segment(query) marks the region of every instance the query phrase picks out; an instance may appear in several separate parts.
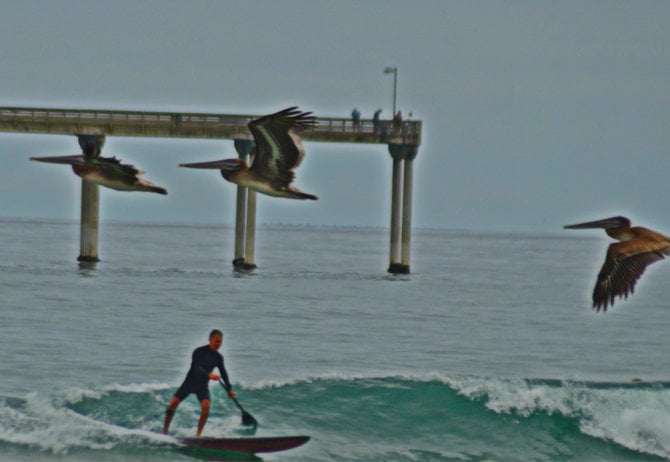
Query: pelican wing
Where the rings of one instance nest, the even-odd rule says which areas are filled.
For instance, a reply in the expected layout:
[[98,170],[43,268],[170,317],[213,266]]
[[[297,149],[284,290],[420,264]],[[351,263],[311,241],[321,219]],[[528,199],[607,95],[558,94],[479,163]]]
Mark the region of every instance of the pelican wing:
[[144,172],[129,164],[122,164],[120,160],[114,157],[98,157],[100,158],[88,160],[90,164],[98,166],[102,171],[111,176],[136,180],[138,176],[142,175]]
[[273,114],[251,121],[248,126],[255,140],[256,150],[251,168],[255,173],[278,181],[286,185],[290,184],[294,178],[294,169],[299,166],[304,156],[304,150],[301,139],[301,133],[314,126],[316,121],[310,112],[301,112],[295,107],[291,107]]
[[613,305],[616,297],[626,298],[634,292],[635,285],[644,272],[647,266],[657,261],[664,259],[666,255],[670,255],[670,246],[668,242],[660,241],[649,241],[642,239],[635,239],[613,244],[609,246],[605,262],[598,276],[593,295],[593,305],[596,311],[606,311],[608,307]]
[[88,165],[92,166],[100,170],[101,174],[99,177],[91,180],[96,183],[109,188],[124,191],[147,191],[165,195],[167,194],[167,190],[139,177],[144,173],[144,172],[129,164],[123,164],[116,157],[108,158],[98,157],[100,158],[89,160]]

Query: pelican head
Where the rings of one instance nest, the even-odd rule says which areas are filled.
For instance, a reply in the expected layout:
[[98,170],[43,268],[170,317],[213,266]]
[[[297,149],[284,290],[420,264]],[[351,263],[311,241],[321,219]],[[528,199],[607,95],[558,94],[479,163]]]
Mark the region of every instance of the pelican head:
[[233,172],[242,170],[248,167],[244,160],[237,158],[232,158],[223,160],[204,162],[198,163],[194,163],[180,164],[180,167],[194,168],[207,169],[216,169],[227,172]]
[[621,216],[616,216],[600,220],[564,226],[565,229],[603,229],[630,228],[631,222],[628,218]]

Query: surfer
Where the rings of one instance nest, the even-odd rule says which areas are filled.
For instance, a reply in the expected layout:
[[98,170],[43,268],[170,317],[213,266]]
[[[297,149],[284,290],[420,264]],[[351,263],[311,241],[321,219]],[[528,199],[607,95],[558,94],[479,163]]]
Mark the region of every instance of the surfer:
[[[208,384],[209,380],[218,381],[222,379],[230,399],[235,399],[236,395],[230,384],[228,375],[224,365],[223,356],[218,352],[223,342],[223,332],[214,328],[209,335],[209,343],[194,350],[192,356],[192,363],[185,379],[172,398],[166,410],[163,433],[167,435],[175,411],[181,402],[192,393],[195,393],[201,404],[201,410],[196,437],[200,437],[207,421],[211,402]],[[218,368],[220,375],[212,372],[214,368]]]

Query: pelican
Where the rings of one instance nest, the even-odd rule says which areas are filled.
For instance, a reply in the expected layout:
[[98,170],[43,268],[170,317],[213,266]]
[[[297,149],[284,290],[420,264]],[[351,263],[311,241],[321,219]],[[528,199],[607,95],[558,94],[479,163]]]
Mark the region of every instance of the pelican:
[[224,179],[230,182],[267,195],[284,198],[318,200],[317,196],[303,192],[292,185],[295,175],[295,170],[304,158],[304,150],[300,136],[304,131],[313,127],[317,122],[310,112],[300,112],[295,106],[283,110],[251,121],[248,126],[254,138],[255,146],[251,153],[253,160],[249,166],[243,159],[235,158],[207,162],[180,164],[181,167],[209,169],[219,169]]
[[625,298],[634,292],[635,284],[644,272],[647,266],[670,255],[670,238],[652,230],[642,227],[631,227],[631,222],[627,217],[617,216],[601,220],[564,226],[567,229],[585,229],[602,228],[611,237],[621,242],[611,244],[608,249],[605,261],[599,273],[593,293],[593,306],[596,311],[606,311],[608,307],[613,305],[616,297]]
[[84,148],[84,155],[79,155],[56,157],[31,157],[31,160],[50,163],[65,164],[70,164],[75,174],[86,180],[96,184],[120,191],[139,191],[152,192],[167,195],[166,189],[157,186],[146,180],[138,177],[144,173],[131,165],[122,163],[114,157],[99,157],[100,149],[90,144]]

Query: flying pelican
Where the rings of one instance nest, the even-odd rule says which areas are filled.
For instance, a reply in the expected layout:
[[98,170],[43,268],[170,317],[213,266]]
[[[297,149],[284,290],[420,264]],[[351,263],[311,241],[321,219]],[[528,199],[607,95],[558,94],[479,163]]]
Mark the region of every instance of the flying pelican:
[[634,292],[635,284],[644,272],[647,266],[670,255],[670,238],[662,234],[643,227],[631,227],[631,222],[628,218],[617,216],[601,220],[565,226],[566,229],[585,229],[602,228],[611,237],[621,242],[611,244],[608,249],[605,261],[599,273],[593,293],[593,307],[598,311],[606,311],[608,307],[613,305],[616,297],[625,298]]
[[99,157],[100,149],[89,143],[84,149],[84,155],[79,155],[56,157],[32,157],[31,160],[50,163],[65,164],[70,164],[75,174],[86,180],[96,184],[120,191],[146,191],[166,195],[166,189],[157,186],[145,180],[138,177],[144,173],[131,165],[122,163],[114,157]]
[[305,199],[318,200],[317,196],[300,191],[291,184],[295,176],[295,170],[300,164],[305,154],[300,135],[306,130],[312,128],[317,122],[310,112],[300,112],[295,106],[251,121],[248,126],[254,138],[255,146],[251,153],[253,160],[250,166],[242,159],[234,158],[208,162],[180,164],[181,167],[210,169],[220,169],[222,175],[225,180],[270,196],[294,199]]

